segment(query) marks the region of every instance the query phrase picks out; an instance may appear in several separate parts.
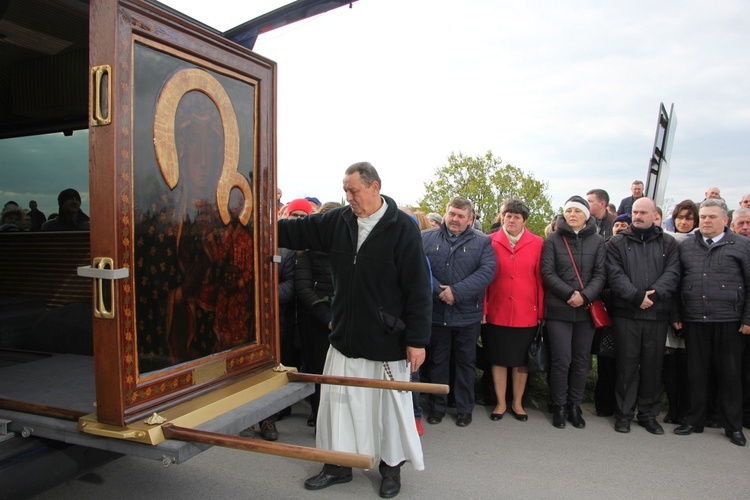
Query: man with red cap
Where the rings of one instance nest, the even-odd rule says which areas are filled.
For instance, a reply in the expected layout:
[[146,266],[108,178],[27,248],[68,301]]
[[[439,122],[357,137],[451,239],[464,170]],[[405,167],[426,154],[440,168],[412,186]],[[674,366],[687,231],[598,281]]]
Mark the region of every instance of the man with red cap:
[[299,198],[293,200],[289,202],[286,208],[286,218],[291,218],[304,217],[311,214],[313,210],[312,206],[308,200],[304,198]]

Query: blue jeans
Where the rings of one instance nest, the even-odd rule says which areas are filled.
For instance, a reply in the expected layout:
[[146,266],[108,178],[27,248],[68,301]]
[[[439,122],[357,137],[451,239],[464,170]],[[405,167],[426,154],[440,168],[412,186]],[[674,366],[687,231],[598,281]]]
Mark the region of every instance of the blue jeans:
[[[420,398],[421,392],[412,391],[413,405],[415,419],[420,419],[422,416],[422,409],[420,403]],[[411,382],[419,382],[420,380],[418,371],[412,372],[411,377]]]

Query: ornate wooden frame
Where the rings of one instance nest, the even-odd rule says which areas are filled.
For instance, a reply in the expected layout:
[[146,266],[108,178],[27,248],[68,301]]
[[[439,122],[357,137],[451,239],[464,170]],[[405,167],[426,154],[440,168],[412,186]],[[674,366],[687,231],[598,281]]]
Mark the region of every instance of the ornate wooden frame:
[[[120,0],[116,2],[91,1],[90,62],[92,73],[90,144],[91,242],[92,258],[112,258],[113,268],[127,268],[130,276],[116,281],[113,303],[114,318],[94,317],[94,340],[97,418],[100,422],[122,426],[149,412],[173,405],[253,371],[279,364],[276,266],[271,262],[275,251],[275,110],[276,64],[230,42],[218,34],[141,0]],[[140,171],[153,153],[166,186],[173,190],[180,182],[175,134],[175,116],[181,97],[194,90],[209,98],[218,109],[223,135],[223,164],[216,189],[217,218],[225,225],[233,218],[227,206],[231,189],[241,190],[244,202],[237,216],[242,225],[252,227],[255,331],[257,341],[207,354],[194,359],[177,359],[177,363],[144,373],[139,364],[138,313],[139,285],[146,272],[139,269],[139,193],[147,188]],[[144,108],[139,91],[142,86],[135,72],[142,49],[180,67],[166,75],[151,115],[144,119],[153,125],[153,138],[143,132]],[[224,88],[229,80],[254,91],[252,130],[245,130],[230,108],[238,103],[236,93],[230,96]],[[237,152],[244,140],[252,144],[252,180],[238,171],[239,158],[247,149]],[[107,68],[102,77],[94,68]],[[154,145],[144,146],[144,142],[153,139]]]

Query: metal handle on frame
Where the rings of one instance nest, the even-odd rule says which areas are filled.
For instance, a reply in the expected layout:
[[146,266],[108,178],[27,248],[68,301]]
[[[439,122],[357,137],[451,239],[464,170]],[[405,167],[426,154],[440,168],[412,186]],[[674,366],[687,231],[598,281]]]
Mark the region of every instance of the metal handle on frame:
[[91,72],[90,90],[91,102],[91,126],[98,126],[107,125],[111,123],[111,115],[112,111],[111,102],[111,91],[112,87],[111,68],[109,65],[93,66]]
[[[79,276],[94,278],[93,296],[94,308],[94,316],[98,318],[109,319],[115,319],[115,280],[129,277],[129,270],[126,268],[114,269],[114,263],[113,259],[106,257],[97,257],[93,259],[93,266],[84,266],[76,268]],[[108,280],[110,285],[109,296],[109,304],[105,303],[104,287],[103,280]]]

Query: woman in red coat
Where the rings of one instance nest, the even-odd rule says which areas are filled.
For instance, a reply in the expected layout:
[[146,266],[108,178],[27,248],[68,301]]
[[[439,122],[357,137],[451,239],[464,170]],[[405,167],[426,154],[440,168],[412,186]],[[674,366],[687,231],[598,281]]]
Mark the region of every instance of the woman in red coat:
[[481,338],[491,363],[497,406],[490,416],[491,420],[501,420],[506,410],[507,369],[512,368],[513,399],[511,411],[516,420],[526,421],[528,416],[523,408],[522,401],[528,375],[527,366],[527,350],[534,337],[543,316],[543,291],[540,269],[543,240],[524,227],[529,214],[529,208],[520,200],[514,199],[504,203],[504,210],[501,215],[503,224],[501,229],[492,235],[491,240],[497,259],[497,270],[493,281],[486,290],[485,305],[485,324]]

